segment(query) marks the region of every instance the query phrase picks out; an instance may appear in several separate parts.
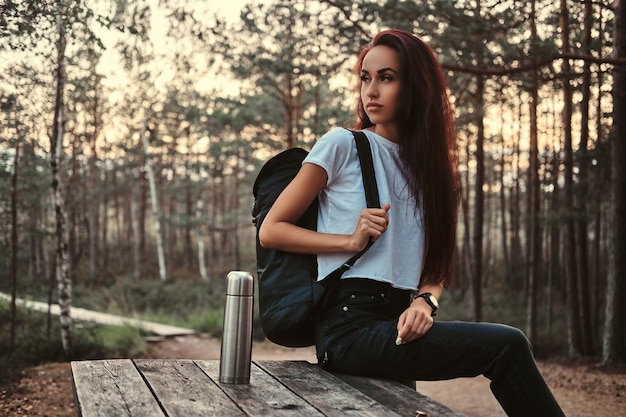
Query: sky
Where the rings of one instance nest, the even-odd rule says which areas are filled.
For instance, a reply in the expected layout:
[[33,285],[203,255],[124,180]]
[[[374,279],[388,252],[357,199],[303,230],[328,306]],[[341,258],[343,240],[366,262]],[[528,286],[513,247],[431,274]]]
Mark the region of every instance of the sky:
[[[232,22],[239,18],[240,12],[247,3],[251,2],[251,0],[208,0],[209,5],[215,4],[216,11],[218,11],[220,15],[222,15],[228,20]],[[257,2],[260,0],[256,0]]]
[[[114,32],[110,32],[102,37],[106,49],[102,58],[99,64],[99,68],[107,77],[113,85],[117,85],[121,82],[124,82],[119,71],[120,61],[118,53],[115,49],[115,44],[124,34]],[[240,13],[246,4],[253,3],[267,3],[273,0],[194,0],[201,4],[201,8],[226,19],[229,23],[233,23],[239,20]],[[151,36],[153,40],[157,45],[164,41],[165,33],[167,26],[164,22],[166,18],[163,14],[159,13],[158,0],[152,0],[155,6],[152,15],[152,32]],[[161,78],[156,84],[160,84],[169,78],[168,71],[164,71]],[[232,94],[236,93],[236,89],[228,92]],[[217,84],[225,82],[221,79]],[[193,4],[192,0],[189,4]]]

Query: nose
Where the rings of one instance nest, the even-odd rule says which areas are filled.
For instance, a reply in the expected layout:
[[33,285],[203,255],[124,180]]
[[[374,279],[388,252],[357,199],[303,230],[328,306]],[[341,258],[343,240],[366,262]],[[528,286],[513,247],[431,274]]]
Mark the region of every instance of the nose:
[[366,92],[367,97],[372,98],[377,97],[378,95],[378,91],[377,84],[375,81],[371,81],[367,87]]

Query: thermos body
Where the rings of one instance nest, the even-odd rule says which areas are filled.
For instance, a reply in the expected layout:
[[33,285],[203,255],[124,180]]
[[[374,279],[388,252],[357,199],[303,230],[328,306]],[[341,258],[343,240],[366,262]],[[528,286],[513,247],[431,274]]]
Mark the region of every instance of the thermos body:
[[250,273],[239,271],[233,271],[228,274],[225,300],[220,363],[219,381],[223,383],[236,384],[247,384],[250,380],[252,341],[253,303],[254,283]]

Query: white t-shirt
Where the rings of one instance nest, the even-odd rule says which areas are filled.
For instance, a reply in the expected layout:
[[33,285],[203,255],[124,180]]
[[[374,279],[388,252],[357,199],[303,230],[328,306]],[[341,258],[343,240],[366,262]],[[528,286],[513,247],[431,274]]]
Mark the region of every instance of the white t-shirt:
[[[368,130],[364,131],[370,142],[375,173],[381,204],[390,203],[388,230],[382,236],[352,267],[342,275],[342,279],[354,277],[368,278],[391,283],[395,288],[417,290],[423,265],[424,239],[421,211],[416,211],[414,200],[410,195],[405,178],[399,166],[398,145]],[[366,206],[366,202],[357,150],[353,135],[349,130],[338,128],[327,133],[316,143],[303,163],[312,163],[321,167],[327,172],[328,178],[327,186],[320,192],[317,230],[322,233],[349,234],[353,233],[361,212]],[[348,259],[353,253],[317,254],[318,266],[318,279],[322,279]]]

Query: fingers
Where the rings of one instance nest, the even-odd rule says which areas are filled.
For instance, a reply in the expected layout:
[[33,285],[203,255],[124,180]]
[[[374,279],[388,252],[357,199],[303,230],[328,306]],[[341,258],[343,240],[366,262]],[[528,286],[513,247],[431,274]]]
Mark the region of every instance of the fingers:
[[414,308],[409,307],[399,318],[397,327],[398,333],[398,340],[396,340],[396,344],[408,343],[425,335],[431,328],[434,322],[433,318],[430,316],[430,312],[422,309]]
[[391,205],[387,204],[379,209],[364,209],[361,213],[361,220],[365,222],[367,225],[375,230],[382,232],[386,231],[388,226],[389,220],[387,213]]
[[352,240],[355,244],[356,251],[363,249],[369,241],[377,241],[387,229],[389,222],[388,214],[387,213],[391,205],[387,203],[380,208],[368,208],[361,211],[358,223],[352,236]]

